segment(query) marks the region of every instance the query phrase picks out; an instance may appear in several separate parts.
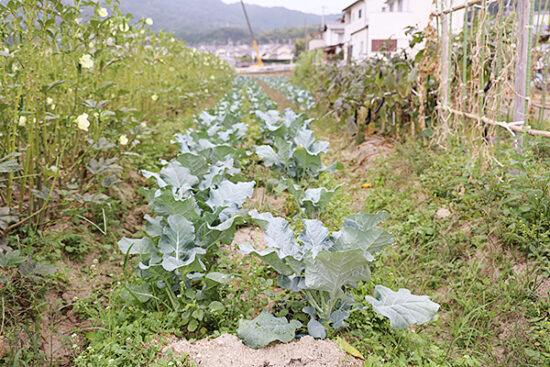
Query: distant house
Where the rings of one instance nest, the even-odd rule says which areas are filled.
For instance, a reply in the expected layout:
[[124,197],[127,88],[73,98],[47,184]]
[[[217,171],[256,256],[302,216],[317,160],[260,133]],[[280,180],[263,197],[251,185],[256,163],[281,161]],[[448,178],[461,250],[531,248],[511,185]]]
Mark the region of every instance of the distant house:
[[333,54],[338,53],[344,44],[345,26],[343,20],[332,22],[327,23],[322,29],[316,32],[312,35],[312,39],[309,43],[309,49],[312,50],[322,48],[328,54]]
[[[357,0],[343,10],[344,16],[345,33],[344,37],[345,43],[345,60],[361,60],[380,52],[391,52],[408,47],[409,40],[405,33],[406,27],[413,26],[422,29],[426,27],[430,20],[430,14],[434,9],[433,0]],[[453,19],[453,27],[461,27],[463,17],[463,13],[455,13]]]
[[285,44],[269,44],[261,47],[261,55],[264,62],[286,63],[291,62],[294,58],[294,50],[293,46]]

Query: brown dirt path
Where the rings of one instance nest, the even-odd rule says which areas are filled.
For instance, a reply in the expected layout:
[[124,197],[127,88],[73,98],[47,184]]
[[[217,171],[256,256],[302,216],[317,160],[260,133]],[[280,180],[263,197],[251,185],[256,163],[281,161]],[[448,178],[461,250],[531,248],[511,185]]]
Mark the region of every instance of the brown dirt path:
[[279,112],[284,112],[288,107],[295,110],[299,110],[285,95],[278,91],[272,88],[265,83],[260,80],[255,78],[256,83],[261,86],[267,96],[277,103]]

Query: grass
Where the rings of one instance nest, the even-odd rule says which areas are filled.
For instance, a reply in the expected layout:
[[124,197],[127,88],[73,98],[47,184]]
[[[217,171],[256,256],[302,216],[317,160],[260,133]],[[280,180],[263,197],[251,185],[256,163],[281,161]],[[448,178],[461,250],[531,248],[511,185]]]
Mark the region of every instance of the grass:
[[[429,295],[441,304],[438,320],[408,331],[390,331],[386,322],[368,311],[355,316],[346,335],[368,357],[366,365],[403,366],[512,366],[541,366],[550,359],[550,346],[548,314],[549,305],[548,296],[540,286],[544,282],[548,291],[548,257],[540,255],[548,245],[543,243],[533,252],[520,244],[509,242],[506,231],[517,218],[509,214],[512,209],[506,202],[508,176],[502,170],[485,168],[461,150],[436,151],[427,149],[414,142],[397,145],[395,152],[387,157],[378,159],[374,168],[353,172],[353,164],[335,177],[325,177],[323,181],[344,183],[324,221],[333,222],[336,228],[351,211],[350,207],[359,200],[366,212],[387,211],[392,215],[386,226],[396,237],[396,244],[377,261],[380,271],[374,271],[374,282],[395,288],[399,285]],[[317,124],[319,134],[326,137],[342,135],[334,121],[327,119]],[[345,159],[346,139],[337,139],[331,159]],[[539,221],[539,238],[545,238],[549,219],[546,213]],[[371,285],[362,285],[355,294],[360,299],[372,292]],[[361,191],[356,187],[367,178],[374,188]],[[445,218],[438,218],[437,213],[440,208],[449,209],[452,214]],[[529,184],[520,180],[516,180],[516,192]],[[529,176],[542,164],[543,160],[530,166]]]

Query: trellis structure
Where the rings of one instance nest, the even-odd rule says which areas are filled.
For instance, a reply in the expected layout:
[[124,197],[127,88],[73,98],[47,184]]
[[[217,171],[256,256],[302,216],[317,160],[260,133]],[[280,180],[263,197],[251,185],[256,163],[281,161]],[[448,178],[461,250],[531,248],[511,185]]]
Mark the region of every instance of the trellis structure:
[[[437,131],[441,142],[451,137],[450,131],[459,132],[451,135],[460,139],[464,137],[474,141],[487,141],[500,134],[503,129],[513,135],[519,134],[518,147],[523,133],[550,138],[550,116],[546,110],[550,110],[550,103],[547,103],[548,65],[550,61],[550,51],[542,41],[550,37],[550,0],[436,0],[438,11],[432,13],[432,20],[438,32],[440,64],[438,73],[440,77],[439,102],[438,110],[440,121]],[[543,66],[544,75],[536,75],[542,90],[532,88],[533,60]],[[462,28],[456,33],[456,23],[464,22]]]

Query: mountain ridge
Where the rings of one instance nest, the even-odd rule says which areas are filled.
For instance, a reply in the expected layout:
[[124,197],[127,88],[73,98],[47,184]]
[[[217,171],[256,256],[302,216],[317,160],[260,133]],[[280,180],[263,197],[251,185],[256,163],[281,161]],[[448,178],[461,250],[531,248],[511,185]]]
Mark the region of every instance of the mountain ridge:
[[[167,31],[184,40],[192,40],[199,34],[203,34],[220,29],[238,28],[247,29],[246,23],[240,3],[228,4],[224,3],[220,0],[121,0],[120,8],[138,18],[144,17],[151,17],[154,21],[153,29]],[[280,7],[266,7],[257,5],[247,4],[247,10],[254,30],[258,35],[271,30],[308,25],[321,24],[323,18],[319,15],[301,12]],[[327,20],[335,19],[338,15],[328,15]]]

